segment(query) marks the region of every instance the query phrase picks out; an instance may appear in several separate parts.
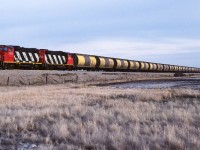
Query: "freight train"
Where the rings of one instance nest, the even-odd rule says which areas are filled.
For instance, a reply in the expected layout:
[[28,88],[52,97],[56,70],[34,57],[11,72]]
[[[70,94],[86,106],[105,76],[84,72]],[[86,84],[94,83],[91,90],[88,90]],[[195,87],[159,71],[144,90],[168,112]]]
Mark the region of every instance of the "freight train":
[[53,70],[77,70],[100,71],[108,71],[131,72],[161,72],[184,73],[200,73],[200,68],[173,65],[156,63],[139,61],[116,58],[113,58],[101,56],[90,55],[74,53],[59,51],[54,51],[45,49],[27,48],[16,46],[4,45],[0,45],[0,69],[30,69]]

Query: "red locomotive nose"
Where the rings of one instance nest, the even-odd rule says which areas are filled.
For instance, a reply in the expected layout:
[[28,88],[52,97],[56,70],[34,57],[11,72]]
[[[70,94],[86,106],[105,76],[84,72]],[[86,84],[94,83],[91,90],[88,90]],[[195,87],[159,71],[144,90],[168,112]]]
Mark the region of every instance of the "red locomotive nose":
[[0,46],[0,60],[4,62],[14,62],[14,48],[10,46]]

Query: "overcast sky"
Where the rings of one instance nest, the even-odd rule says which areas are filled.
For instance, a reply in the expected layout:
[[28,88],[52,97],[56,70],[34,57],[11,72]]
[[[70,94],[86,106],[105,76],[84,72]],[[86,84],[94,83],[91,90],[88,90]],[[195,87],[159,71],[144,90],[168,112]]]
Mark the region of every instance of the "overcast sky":
[[58,50],[99,55],[138,60],[157,62],[173,64],[200,67],[200,0],[111,0],[16,0],[0,0],[1,4],[0,19],[0,38],[1,44],[18,45],[26,47],[47,48],[53,50]]

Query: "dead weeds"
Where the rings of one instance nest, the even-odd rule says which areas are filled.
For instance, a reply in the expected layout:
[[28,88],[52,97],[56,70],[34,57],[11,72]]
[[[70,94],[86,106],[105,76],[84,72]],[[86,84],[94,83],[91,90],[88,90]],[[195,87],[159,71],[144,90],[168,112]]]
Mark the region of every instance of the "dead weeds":
[[139,149],[143,150],[152,149],[200,149],[200,116],[200,93],[198,90],[180,89],[166,89],[162,90],[158,89],[141,90],[133,89],[115,89],[104,87],[88,87],[65,84],[63,85],[57,85],[30,87],[0,87],[0,139],[1,145],[0,149],[16,149],[20,147],[20,143],[27,143],[36,144],[38,149],[107,149],[111,150],[134,149]]

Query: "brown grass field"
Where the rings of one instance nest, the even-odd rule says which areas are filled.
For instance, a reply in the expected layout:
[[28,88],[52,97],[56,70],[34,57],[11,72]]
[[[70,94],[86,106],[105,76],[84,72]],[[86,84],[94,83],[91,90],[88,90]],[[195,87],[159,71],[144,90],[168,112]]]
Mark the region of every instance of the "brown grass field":
[[133,89],[118,89],[107,87],[86,87],[82,85],[64,84],[62,85],[50,85],[23,87],[0,87],[0,149],[5,150],[20,149],[57,150],[105,150],[166,150],[170,149],[175,150],[195,150],[200,149],[200,91],[187,89],[149,89],[145,90]]

